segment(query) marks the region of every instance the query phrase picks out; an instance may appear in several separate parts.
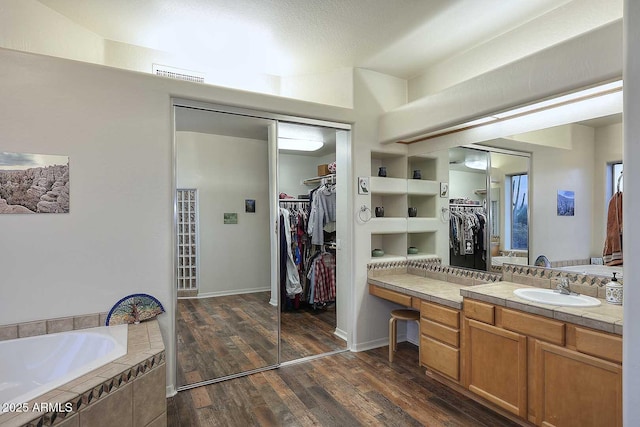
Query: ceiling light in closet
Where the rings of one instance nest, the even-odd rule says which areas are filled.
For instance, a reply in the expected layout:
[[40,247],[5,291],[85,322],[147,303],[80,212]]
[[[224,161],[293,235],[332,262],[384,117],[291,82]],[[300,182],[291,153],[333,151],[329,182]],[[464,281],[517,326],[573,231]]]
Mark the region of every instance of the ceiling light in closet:
[[301,139],[282,138],[278,138],[278,149],[285,150],[308,151],[315,151],[323,147],[324,143],[321,141],[317,141]]
[[486,170],[487,166],[487,164],[486,160],[478,159],[466,159],[464,163],[465,166],[472,169],[485,170]]

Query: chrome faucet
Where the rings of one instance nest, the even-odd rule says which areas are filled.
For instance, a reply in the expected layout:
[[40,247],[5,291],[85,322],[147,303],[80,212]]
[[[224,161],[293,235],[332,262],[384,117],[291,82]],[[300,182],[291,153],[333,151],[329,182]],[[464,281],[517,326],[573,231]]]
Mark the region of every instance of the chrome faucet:
[[567,295],[578,295],[578,293],[574,292],[571,291],[568,278],[562,278],[560,282],[561,283],[558,283],[556,288],[560,294]]

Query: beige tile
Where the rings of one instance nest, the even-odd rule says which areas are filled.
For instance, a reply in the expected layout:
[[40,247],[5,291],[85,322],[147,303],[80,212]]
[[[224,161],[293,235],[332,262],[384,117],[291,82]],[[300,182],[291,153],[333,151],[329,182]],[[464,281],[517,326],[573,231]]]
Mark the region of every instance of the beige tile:
[[6,325],[0,326],[0,341],[19,338],[18,337],[18,325],[14,324],[10,325]]
[[18,336],[21,338],[32,336],[45,335],[47,330],[46,325],[46,321],[37,321],[33,322],[30,322],[18,324]]
[[165,365],[162,365],[137,378],[133,383],[133,414],[135,426],[145,426],[164,413],[166,413],[166,372]]
[[425,277],[426,271],[425,269],[414,267],[408,267],[407,269],[407,273],[421,277]]
[[619,335],[623,335],[623,325],[621,321],[620,322],[616,322],[614,325],[614,333],[618,334]]
[[515,274],[515,272],[512,276],[512,280],[510,280],[514,283],[521,284],[529,286],[535,286],[534,281],[534,277],[528,275],[520,274]]
[[509,281],[509,282],[513,281],[512,279],[513,273],[510,271],[505,271],[503,270],[502,276],[502,280],[505,281]]
[[545,306],[542,304],[530,304],[529,300],[528,302],[523,302],[512,300],[506,300],[506,307],[515,309],[529,313],[546,317],[553,318],[553,309],[549,306]]
[[448,275],[447,280],[448,282],[467,286],[472,286],[474,283],[474,279],[470,277],[463,277],[452,275]]
[[133,400],[132,396],[133,384],[128,384],[123,387],[111,393],[104,398],[99,400],[94,404],[87,407],[79,412],[80,420],[80,426],[84,427],[103,426],[134,427],[133,420]]
[[64,318],[51,319],[46,321],[47,325],[47,333],[53,333],[64,332],[74,330],[74,321],[73,317],[68,317]]
[[100,326],[104,326],[106,325],[106,321],[108,314],[109,313],[100,313],[99,316],[99,324]]
[[121,364],[112,362],[99,369],[94,371],[94,375],[98,376],[104,379],[108,379],[112,378],[130,368],[131,366],[127,364]]
[[99,314],[89,314],[91,315],[78,316],[74,317],[74,329],[83,329],[95,327],[99,326]]

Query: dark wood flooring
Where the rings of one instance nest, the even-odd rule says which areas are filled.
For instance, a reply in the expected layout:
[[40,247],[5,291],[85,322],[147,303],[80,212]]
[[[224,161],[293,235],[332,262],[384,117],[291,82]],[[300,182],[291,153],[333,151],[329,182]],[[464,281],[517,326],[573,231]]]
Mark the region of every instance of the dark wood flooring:
[[401,343],[393,363],[388,363],[388,347],[357,353],[346,352],[189,390],[168,399],[168,423],[169,427],[242,426],[348,426],[369,425],[392,426],[486,426],[495,427],[516,425],[456,392],[427,377],[418,364],[418,348],[410,343]]
[[[272,365],[278,364],[277,331],[277,308],[269,304],[270,292],[206,298],[179,299],[177,319],[177,385],[185,385]],[[310,307],[281,313],[281,362],[294,360],[346,348],[346,343],[334,335],[336,324],[334,305],[327,308],[315,309]]]

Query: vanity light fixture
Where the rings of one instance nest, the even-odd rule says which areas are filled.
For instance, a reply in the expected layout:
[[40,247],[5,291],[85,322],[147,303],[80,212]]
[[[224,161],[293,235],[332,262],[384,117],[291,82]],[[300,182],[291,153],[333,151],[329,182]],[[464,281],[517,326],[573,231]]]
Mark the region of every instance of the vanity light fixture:
[[308,140],[304,139],[300,139],[284,138],[280,137],[278,140],[278,149],[283,150],[310,151],[316,151],[323,147],[324,143],[321,141]]

